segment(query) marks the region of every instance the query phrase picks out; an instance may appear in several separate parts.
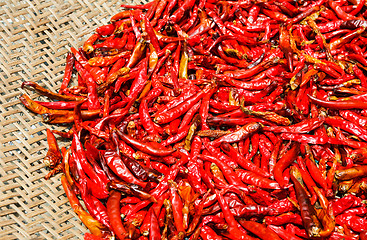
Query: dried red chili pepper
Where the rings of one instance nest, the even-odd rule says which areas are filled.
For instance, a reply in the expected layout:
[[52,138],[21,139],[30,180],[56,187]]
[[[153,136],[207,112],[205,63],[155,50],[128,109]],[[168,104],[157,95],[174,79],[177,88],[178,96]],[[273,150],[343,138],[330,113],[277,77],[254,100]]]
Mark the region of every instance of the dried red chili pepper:
[[[91,214],[106,224],[111,220],[104,212],[105,202],[97,199],[107,196],[108,191],[117,198],[114,189],[123,192],[126,196],[118,205],[116,212],[123,213],[125,218],[118,220],[117,215],[113,215],[114,223],[123,238],[146,239],[150,231],[150,238],[175,239],[183,238],[194,239],[251,239],[234,217],[244,217],[267,222],[268,226],[240,220],[254,234],[264,239],[273,231],[281,238],[299,239],[311,236],[335,239],[353,237],[361,228],[366,210],[360,199],[348,196],[336,202],[334,197],[352,193],[362,197],[366,191],[367,133],[365,129],[366,71],[365,1],[317,1],[260,3],[202,0],[161,0],[137,6],[122,5],[133,10],[122,11],[111,18],[111,24],[99,27],[79,51],[73,48],[68,55],[64,77],[59,95],[30,82],[25,82],[24,86],[59,102],[36,102],[25,95],[19,98],[29,110],[42,115],[44,122],[74,125],[69,132],[58,132],[64,137],[74,137],[70,150],[64,153],[62,163],[54,138],[49,135],[50,151],[58,156],[51,161],[54,168],[47,176],[63,171],[76,193],[80,195]],[[75,78],[78,86],[71,86],[74,68],[79,73]],[[336,233],[336,229],[344,228],[344,234]],[[335,224],[333,214],[339,217]],[[118,229],[125,224],[126,231]],[[208,197],[208,191],[216,194]]]

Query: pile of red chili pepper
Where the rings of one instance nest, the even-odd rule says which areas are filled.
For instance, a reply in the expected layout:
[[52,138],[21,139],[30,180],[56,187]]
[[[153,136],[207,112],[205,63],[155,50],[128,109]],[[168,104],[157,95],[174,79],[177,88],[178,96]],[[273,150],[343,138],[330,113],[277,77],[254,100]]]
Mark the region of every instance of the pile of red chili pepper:
[[[59,92],[54,93],[33,82],[24,82],[22,87],[33,90],[55,101],[47,102],[33,101],[26,95],[21,96],[22,103],[33,112],[40,114],[45,123],[72,125],[68,132],[47,130],[49,149],[44,162],[51,170],[46,179],[62,171],[61,181],[73,209],[92,234],[86,233],[85,239],[107,239],[113,235],[117,239],[287,239],[367,239],[366,197],[367,185],[367,37],[365,30],[367,13],[366,0],[267,1],[157,0],[143,5],[131,6],[123,5],[124,10],[111,18],[110,24],[99,27],[80,49],[74,49],[67,55],[65,73]],[[62,138],[71,139],[71,147],[59,150],[54,133]]]

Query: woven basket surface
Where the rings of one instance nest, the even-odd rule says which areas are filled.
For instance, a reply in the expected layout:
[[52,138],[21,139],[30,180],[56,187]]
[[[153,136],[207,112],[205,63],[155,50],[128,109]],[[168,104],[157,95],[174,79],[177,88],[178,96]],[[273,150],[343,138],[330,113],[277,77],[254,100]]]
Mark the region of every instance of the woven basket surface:
[[[60,175],[47,180],[43,179],[47,172],[42,160],[47,151],[46,128],[66,129],[61,126],[50,126],[42,123],[40,117],[27,110],[18,99],[21,94],[26,93],[33,99],[48,100],[39,96],[35,93],[20,89],[21,83],[25,81],[34,81],[51,90],[57,90],[60,86],[64,72],[66,54],[71,47],[80,47],[83,41],[89,37],[96,27],[107,23],[111,16],[121,10],[120,3],[139,4],[146,1],[133,0],[123,1],[113,0],[109,1],[95,0],[71,0],[67,1],[57,0],[42,0],[26,1],[6,0],[0,2],[0,153],[0,239],[8,240],[15,239],[82,239],[83,233],[87,231],[71,208],[60,182]],[[61,146],[65,146],[69,142],[63,142]]]

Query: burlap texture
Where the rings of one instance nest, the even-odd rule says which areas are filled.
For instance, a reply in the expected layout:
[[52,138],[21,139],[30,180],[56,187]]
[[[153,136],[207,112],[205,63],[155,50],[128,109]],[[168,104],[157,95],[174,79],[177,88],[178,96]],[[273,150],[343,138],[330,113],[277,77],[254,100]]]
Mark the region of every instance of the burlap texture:
[[[96,27],[108,23],[109,18],[120,10],[120,3],[141,4],[139,0],[119,1],[115,0],[107,1],[95,1],[79,0],[59,1],[40,0],[28,1],[2,0],[0,4],[0,128],[1,137],[0,142],[0,187],[1,191],[0,200],[0,239],[8,240],[15,239],[82,239],[82,234],[87,231],[70,207],[60,182],[60,175],[48,180],[43,180],[47,172],[42,160],[47,151],[46,128],[64,129],[65,127],[43,124],[40,117],[27,110],[18,99],[22,93],[27,93],[34,99],[48,99],[39,97],[36,93],[20,89],[21,83],[28,80],[36,81],[42,86],[54,90],[58,89],[62,80],[65,63],[66,54],[71,47],[80,47],[83,41],[89,37]],[[60,145],[69,144],[65,142]]]

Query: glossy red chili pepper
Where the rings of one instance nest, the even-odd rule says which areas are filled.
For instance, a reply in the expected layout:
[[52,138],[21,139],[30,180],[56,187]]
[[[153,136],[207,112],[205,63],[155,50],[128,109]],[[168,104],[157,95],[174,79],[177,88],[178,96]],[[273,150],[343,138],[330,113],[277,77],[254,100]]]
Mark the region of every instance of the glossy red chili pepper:
[[194,106],[204,95],[209,90],[208,88],[194,95],[194,96],[188,99],[184,102],[171,109],[166,111],[167,112],[163,112],[154,118],[154,121],[159,124],[163,124],[171,121],[177,118],[182,115],[188,110]]
[[274,179],[278,182],[281,187],[285,187],[285,184],[283,176],[283,171],[291,164],[295,161],[297,156],[299,152],[299,146],[297,143],[293,145],[290,150],[287,151],[278,161],[274,167]]
[[290,213],[285,213],[278,216],[266,216],[265,219],[265,223],[268,225],[273,225],[280,226],[282,225],[291,223],[299,225],[303,225],[302,219],[300,215],[289,212]]
[[353,230],[357,232],[361,232],[366,231],[366,226],[367,226],[365,218],[357,217],[359,216],[344,214],[342,214],[336,217],[336,223],[341,224],[339,225],[344,225],[344,224],[351,228]]
[[113,231],[116,234],[117,238],[121,240],[126,238],[127,234],[127,233],[122,223],[121,217],[120,214],[120,203],[121,195],[119,192],[115,191],[111,191],[107,203],[107,211]]
[[222,150],[232,158],[235,159],[239,166],[263,177],[269,177],[269,174],[261,169],[259,168],[246,158],[245,157],[240,155],[230,144],[226,143],[222,143],[221,148]]
[[255,123],[249,123],[242,127],[238,130],[232,133],[228,134],[213,141],[212,144],[215,147],[219,146],[222,142],[233,143],[233,142],[237,142],[244,139],[248,137],[255,132],[261,129],[262,125],[258,123],[254,122]]
[[280,187],[278,183],[269,179],[265,178],[262,177],[249,171],[241,170],[236,170],[236,173],[244,183],[251,185],[257,186],[261,188],[270,189],[280,189]]
[[267,228],[262,224],[253,221],[249,221],[241,220],[239,222],[244,228],[262,239],[271,239],[280,240],[281,238],[275,233]]

